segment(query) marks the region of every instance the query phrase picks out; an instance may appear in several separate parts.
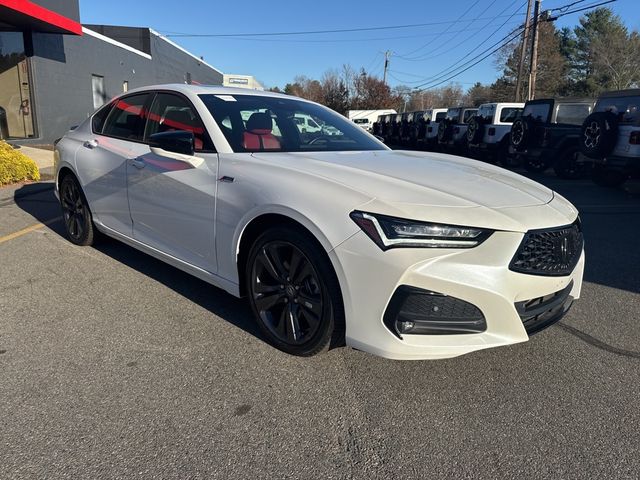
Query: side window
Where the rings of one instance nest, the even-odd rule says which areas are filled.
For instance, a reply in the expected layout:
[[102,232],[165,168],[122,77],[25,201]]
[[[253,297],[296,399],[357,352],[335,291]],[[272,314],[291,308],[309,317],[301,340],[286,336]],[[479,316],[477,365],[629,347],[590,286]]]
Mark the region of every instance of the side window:
[[581,125],[590,112],[591,106],[587,104],[560,104],[558,107],[556,117],[556,123],[560,123],[576,125]]
[[114,106],[111,110],[106,120],[102,133],[104,135],[136,141],[142,140],[146,117],[145,104],[150,96],[148,92],[143,94],[133,95],[117,100]]
[[92,131],[96,134],[100,134],[104,125],[105,121],[111,110],[113,105],[112,103],[102,108],[97,112],[94,115],[92,119]]
[[194,134],[195,151],[209,150],[208,151],[214,150],[213,145],[206,132],[203,124],[188,100],[178,95],[167,93],[158,93],[155,98],[150,109],[144,137],[145,141],[148,141],[149,136],[158,133],[173,131],[188,131]]

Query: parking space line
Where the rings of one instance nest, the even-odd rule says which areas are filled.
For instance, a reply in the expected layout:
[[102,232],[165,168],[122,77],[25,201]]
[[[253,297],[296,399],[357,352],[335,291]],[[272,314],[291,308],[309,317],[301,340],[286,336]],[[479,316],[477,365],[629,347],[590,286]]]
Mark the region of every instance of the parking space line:
[[17,231],[4,236],[0,237],[0,244],[4,243],[11,240],[19,237],[28,233],[39,229],[45,226],[49,225],[58,221],[63,218],[60,216],[47,221],[42,223],[38,223]]

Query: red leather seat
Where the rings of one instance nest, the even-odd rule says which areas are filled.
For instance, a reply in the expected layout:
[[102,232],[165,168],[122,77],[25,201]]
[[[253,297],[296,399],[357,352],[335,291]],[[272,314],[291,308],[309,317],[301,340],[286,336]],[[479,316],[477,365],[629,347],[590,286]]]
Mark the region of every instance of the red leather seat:
[[272,119],[269,113],[256,112],[250,116],[246,123],[246,130],[243,134],[243,148],[250,151],[281,150],[280,140],[272,134]]
[[195,125],[195,121],[189,112],[183,109],[172,109],[166,111],[164,118],[161,122],[159,132],[175,131],[180,130],[189,131],[194,133],[194,146],[195,150],[201,150],[203,147],[203,141],[202,137],[203,133],[203,128]]

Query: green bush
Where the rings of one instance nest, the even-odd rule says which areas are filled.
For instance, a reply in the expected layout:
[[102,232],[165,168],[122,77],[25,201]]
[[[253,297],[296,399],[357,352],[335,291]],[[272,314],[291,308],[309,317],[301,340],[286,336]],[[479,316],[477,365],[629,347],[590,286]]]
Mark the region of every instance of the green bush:
[[0,185],[6,185],[12,183],[31,180],[36,181],[40,179],[39,169],[33,160],[3,141],[0,141]]

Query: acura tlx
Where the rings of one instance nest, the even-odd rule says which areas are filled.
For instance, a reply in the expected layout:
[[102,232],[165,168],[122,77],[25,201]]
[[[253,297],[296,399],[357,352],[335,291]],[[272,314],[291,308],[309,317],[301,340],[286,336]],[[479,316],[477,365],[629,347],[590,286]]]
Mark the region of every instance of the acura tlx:
[[445,154],[390,150],[379,140],[332,110],[302,99],[269,92],[190,85],[161,85],[130,91],[113,99],[56,143],[56,189],[70,241],[85,247],[102,236],[112,237],[237,296],[246,296],[263,336],[274,346],[291,354],[306,356],[343,344],[392,359],[434,359],[451,357],[482,349],[527,341],[530,335],[560,320],[580,294],[584,265],[583,236],[577,209],[564,198],[538,183],[487,163]]

